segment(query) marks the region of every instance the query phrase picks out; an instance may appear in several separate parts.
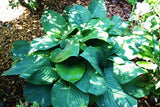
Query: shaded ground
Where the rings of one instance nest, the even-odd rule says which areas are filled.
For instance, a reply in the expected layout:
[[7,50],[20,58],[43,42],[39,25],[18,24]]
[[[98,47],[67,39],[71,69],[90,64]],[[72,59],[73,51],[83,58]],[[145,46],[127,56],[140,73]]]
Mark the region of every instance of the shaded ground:
[[[0,74],[7,70],[11,67],[12,60],[11,59],[10,54],[12,43],[16,41],[17,40],[25,40],[30,41],[34,38],[39,37],[44,35],[44,32],[41,26],[41,24],[40,15],[36,15],[34,16],[29,14],[29,11],[25,10],[23,14],[18,18],[9,22],[0,22]],[[23,88],[25,84],[25,82],[22,78],[18,78],[18,76],[6,76],[4,77],[0,76],[0,90],[3,90],[5,94],[4,95],[0,100],[4,102],[4,107],[15,107],[16,104],[19,104],[19,100],[22,100],[20,101],[24,102],[23,95]],[[107,15],[109,18],[114,15],[118,15],[122,17],[123,20],[128,20],[129,16],[131,12],[131,8],[132,8],[128,3],[122,0],[116,0],[119,2],[117,3],[113,3],[112,1],[106,0],[107,11]],[[85,6],[87,6],[90,2],[92,0],[55,0],[54,4],[52,9],[60,13],[67,5],[72,5],[75,3]],[[139,100],[139,102],[142,106],[140,107],[148,107],[153,105],[148,105],[148,103],[145,104],[146,99],[141,99],[143,100]]]

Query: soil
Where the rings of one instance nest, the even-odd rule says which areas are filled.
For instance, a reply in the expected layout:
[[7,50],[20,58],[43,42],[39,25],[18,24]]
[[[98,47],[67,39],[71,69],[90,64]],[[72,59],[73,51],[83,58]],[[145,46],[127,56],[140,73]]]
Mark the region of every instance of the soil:
[[[24,40],[29,41],[33,40],[33,38],[41,37],[45,34],[41,26],[41,19],[40,21],[41,14],[33,15],[31,15],[29,11],[26,9],[20,17],[16,19],[6,22],[4,22],[0,21],[0,74],[1,74],[10,68],[11,66],[12,61],[10,53],[12,45],[12,43],[18,40]],[[3,90],[4,94],[0,99],[4,104],[4,107],[15,107],[17,103],[18,105],[20,100],[26,104],[29,104],[24,100],[23,95],[23,88],[25,84],[26,83],[24,79],[20,78],[17,76],[0,76],[0,90]],[[126,1],[120,0],[115,1],[117,0],[108,1],[110,0],[105,0],[107,9],[107,13],[106,14],[109,18],[114,15],[118,15],[122,17],[123,20],[128,20],[129,17],[131,12],[132,8]],[[85,6],[86,8],[91,1],[92,0],[55,0],[52,4],[52,9],[57,12],[61,13],[64,8],[68,5],[72,5],[76,3]],[[146,99],[141,99],[143,100],[138,100],[140,105],[144,105],[140,107],[153,107],[148,102],[144,104],[144,101],[146,101]]]

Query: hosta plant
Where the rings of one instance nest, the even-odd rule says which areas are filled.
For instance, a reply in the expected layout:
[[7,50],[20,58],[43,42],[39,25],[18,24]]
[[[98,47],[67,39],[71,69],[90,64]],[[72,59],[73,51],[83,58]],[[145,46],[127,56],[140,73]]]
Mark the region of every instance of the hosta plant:
[[[42,27],[47,34],[39,38],[35,38],[32,42],[23,41],[21,40],[14,43],[11,53],[14,61],[10,69],[1,75],[18,75],[28,81],[24,89],[24,98],[32,104],[34,100],[39,103],[44,102],[44,106],[65,107],[85,107],[95,103],[101,107],[130,107],[137,106],[137,102],[136,98],[142,97],[148,94],[144,87],[139,87],[139,81],[141,81],[140,75],[146,73],[144,70],[136,66],[133,62],[129,61],[137,56],[135,54],[139,52],[138,47],[147,42],[139,36],[129,36],[125,37],[124,35],[129,34],[129,30],[126,22],[125,22],[118,16],[113,16],[110,20],[106,16],[106,8],[103,0],[94,0],[89,4],[88,9],[79,5],[75,5],[72,7],[67,7],[62,15],[52,10],[44,10],[42,17]],[[130,42],[133,45],[129,46]]]

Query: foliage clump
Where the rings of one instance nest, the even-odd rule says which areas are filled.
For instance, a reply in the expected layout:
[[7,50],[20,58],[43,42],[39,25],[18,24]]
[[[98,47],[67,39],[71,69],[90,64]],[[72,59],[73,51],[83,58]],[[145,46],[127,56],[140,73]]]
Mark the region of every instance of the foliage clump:
[[88,9],[77,4],[72,7],[66,7],[62,15],[52,10],[44,10],[42,17],[42,27],[47,34],[39,38],[35,38],[32,42],[22,41],[16,41],[13,45],[11,53],[14,61],[10,69],[1,75],[19,75],[28,82],[24,89],[24,98],[31,103],[35,101],[40,104],[44,99],[44,106],[62,106],[77,107],[82,106],[84,107],[95,103],[101,107],[121,107],[125,106],[130,107],[137,106],[137,100],[134,98],[139,98],[148,95],[149,91],[145,89],[146,85],[143,81],[140,75],[146,73],[146,71],[134,64],[131,60],[137,57],[137,53],[140,53],[139,46],[148,44],[148,40],[142,35],[138,36],[136,35],[132,35],[131,31],[128,27],[128,23],[124,21],[118,16],[114,16],[110,19],[105,16],[107,11],[105,5],[104,0],[94,0],[89,4]]

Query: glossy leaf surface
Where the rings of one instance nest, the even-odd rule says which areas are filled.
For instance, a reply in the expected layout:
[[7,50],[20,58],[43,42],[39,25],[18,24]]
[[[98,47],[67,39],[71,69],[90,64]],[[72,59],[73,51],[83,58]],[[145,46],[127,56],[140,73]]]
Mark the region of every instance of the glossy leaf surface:
[[138,76],[142,74],[146,73],[143,69],[137,66],[132,62],[130,61],[126,61],[125,64],[121,65],[117,64],[114,64],[113,73],[113,77],[117,79],[120,84],[124,84],[132,80]]
[[71,26],[78,25],[78,26],[85,23],[89,22],[91,19],[91,14],[89,10],[82,6],[75,4],[77,5],[75,5],[70,9],[69,14],[69,21],[71,25]]
[[34,39],[33,40],[31,43],[31,48],[29,52],[29,53],[33,53],[33,52],[41,50],[45,50],[49,49],[58,45],[59,43],[57,39],[51,35],[47,35],[42,37]]
[[86,71],[82,79],[77,82],[76,82],[75,86],[81,90],[81,91],[85,93],[89,93],[97,96],[101,95],[105,93],[107,87],[106,84],[104,77],[103,77],[98,74],[96,74],[96,71],[91,67],[93,66],[88,65],[86,69]]
[[78,56],[79,52],[79,43],[76,39],[72,38],[68,39],[63,40],[65,41],[61,41],[61,45],[62,47],[61,48],[57,48],[51,52],[51,54],[50,58],[54,63],[58,63],[63,61],[72,56]]
[[65,19],[58,13],[54,11],[46,9],[43,13],[42,16],[41,21],[42,19],[42,25],[43,29],[47,34],[51,34],[55,35],[60,34],[64,32],[64,30],[66,23]]
[[76,60],[75,59],[77,58],[71,58],[73,59],[69,59],[63,62],[59,63],[55,65],[56,67],[57,72],[61,78],[69,82],[75,82],[81,79],[85,71],[85,65],[82,61]]
[[104,61],[105,57],[104,59],[104,54],[102,48],[98,47],[93,47],[91,46],[87,48],[80,56],[81,56],[87,60],[93,67],[96,71],[98,73],[101,75],[102,75],[102,71],[99,65],[101,61]]

